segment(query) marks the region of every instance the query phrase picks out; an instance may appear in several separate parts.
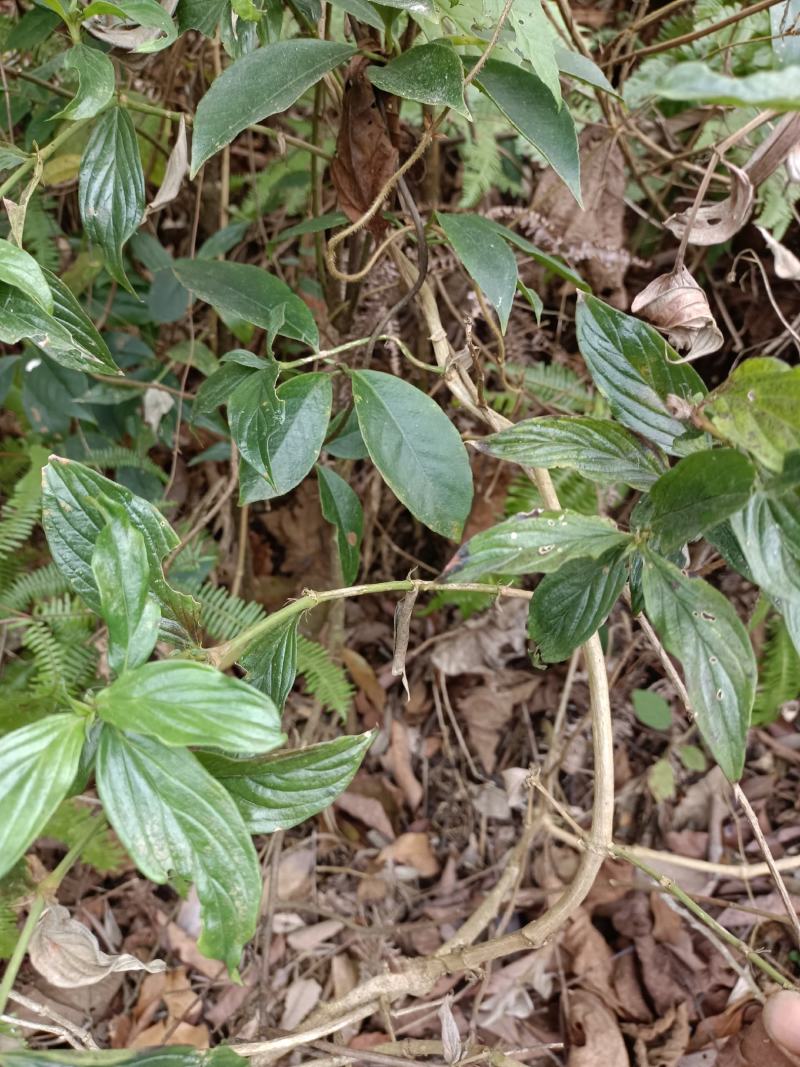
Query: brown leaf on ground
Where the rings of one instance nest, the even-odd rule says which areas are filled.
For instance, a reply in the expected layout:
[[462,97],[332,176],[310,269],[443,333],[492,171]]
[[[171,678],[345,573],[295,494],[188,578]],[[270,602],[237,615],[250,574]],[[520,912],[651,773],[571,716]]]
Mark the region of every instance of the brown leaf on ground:
[[686,1051],[690,1041],[690,1030],[687,1005],[683,1003],[650,1024],[623,1024],[622,1029],[625,1034],[634,1038],[634,1054],[637,1067],[676,1067]]
[[319,1001],[322,991],[321,985],[314,979],[298,978],[288,987],[286,995],[283,1014],[280,1023],[280,1029],[291,1032],[305,1019],[316,1006]]
[[309,952],[338,934],[343,928],[343,924],[337,920],[330,919],[311,925],[306,925],[288,934],[287,941],[294,950],[300,952]]
[[568,1058],[568,1067],[629,1067],[630,1061],[621,1031],[614,1014],[596,994],[583,990],[579,990],[569,995],[567,1022],[571,1045]]
[[351,648],[344,648],[341,653],[342,659],[358,688],[364,693],[375,710],[379,715],[383,714],[386,701],[386,692],[380,684],[372,667],[363,656]]
[[385,806],[388,795],[382,790],[382,797],[376,795],[375,783],[370,783],[358,775],[347,791],[339,796],[333,804],[337,809],[357,819],[378,832],[390,841],[394,839],[396,835]]
[[[800,994],[788,992],[772,995],[763,1011],[758,1005],[751,1005],[746,1016],[746,1024],[740,1033],[728,1040],[719,1053],[715,1067],[800,1067],[800,1016],[797,1011]],[[793,1047],[781,1046],[776,1039],[780,1039]],[[785,996],[791,999],[782,1002],[778,999]]]
[[455,636],[436,644],[430,656],[435,667],[448,676],[459,676],[463,674],[485,674],[494,678],[497,671],[505,667],[510,661],[526,655],[528,604],[520,600],[512,600],[470,619],[455,631]]
[[513,715],[515,707],[530,696],[538,684],[538,678],[531,678],[521,684],[505,689],[499,688],[496,684],[479,686],[457,701],[458,712],[466,723],[472,751],[478,753],[481,763],[488,774],[492,773],[496,765],[496,747]]
[[439,864],[433,852],[428,834],[420,832],[409,832],[400,835],[395,841],[380,852],[379,859],[385,862],[390,860],[397,864],[410,866],[419,873],[421,877],[434,877],[439,871]]
[[571,970],[582,988],[608,998],[613,985],[614,953],[605,938],[593,924],[587,912],[582,908],[577,910],[563,934],[562,945],[571,957]]
[[395,780],[402,791],[412,813],[418,809],[424,794],[423,788],[415,776],[412,768],[411,753],[408,728],[400,720],[393,720],[391,726],[391,734],[390,745],[387,755],[387,761]]
[[[335,157],[331,165],[331,175],[342,210],[352,222],[357,222],[398,167],[398,152],[391,140],[386,120],[379,109],[375,92],[364,72],[367,59],[357,59],[351,66],[343,100]],[[381,237],[388,225],[379,212],[366,226],[375,237]]]
[[169,947],[185,965],[203,974],[210,979],[214,980],[219,978],[225,971],[225,966],[220,961],[209,959],[199,952],[195,939],[191,937],[174,922],[167,922],[162,918],[165,925],[164,933]]
[[188,1045],[198,1049],[209,1049],[210,1034],[206,1024],[193,1025],[188,1023],[181,1023],[167,1036],[168,1031],[172,1024],[165,1020],[160,1020],[139,1034],[129,1043],[129,1048],[148,1048],[162,1045],[173,1046]]

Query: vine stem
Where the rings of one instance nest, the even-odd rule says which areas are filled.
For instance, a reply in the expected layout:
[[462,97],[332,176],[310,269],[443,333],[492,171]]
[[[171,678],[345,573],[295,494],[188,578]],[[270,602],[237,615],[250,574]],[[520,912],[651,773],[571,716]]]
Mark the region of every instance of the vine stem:
[[13,986],[39,919],[66,875],[77,860],[85,846],[101,825],[99,820],[94,820],[81,837],[69,850],[57,866],[37,884],[32,903],[26,920],[4,974],[0,987],[0,1015],[4,1012]]

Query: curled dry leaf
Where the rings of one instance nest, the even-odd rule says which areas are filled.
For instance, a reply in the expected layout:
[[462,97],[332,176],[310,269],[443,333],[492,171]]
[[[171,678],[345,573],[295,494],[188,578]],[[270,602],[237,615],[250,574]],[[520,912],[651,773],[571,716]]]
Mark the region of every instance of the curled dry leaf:
[[604,1004],[602,999],[593,993],[578,989],[570,996],[568,1022],[571,1044],[568,1061],[569,1067],[606,1067],[612,1065],[622,1067],[630,1062],[625,1044],[615,1014]]
[[690,244],[705,246],[715,245],[730,239],[748,221],[753,205],[755,192],[753,183],[747,172],[727,162],[732,178],[730,195],[722,201],[701,205],[692,219],[693,208],[674,214],[665,220],[664,226],[677,237],[682,237],[687,224],[691,226],[688,239]]
[[153,973],[166,970],[164,961],[156,960],[146,963],[129,954],[109,955],[101,950],[97,939],[87,927],[71,917],[67,908],[54,904],[45,911],[32,936],[29,948],[30,960],[35,969],[55,987],[73,988],[95,984],[113,972],[141,970]]
[[791,251],[778,241],[764,227],[756,226],[773,254],[775,275],[779,278],[789,280],[800,280],[800,260]]
[[[161,34],[161,30],[151,26],[126,26],[125,22],[113,16],[110,22],[106,23],[99,18],[91,18],[86,21],[86,27],[92,35],[110,45],[129,51],[133,51],[157,39]],[[161,0],[161,5],[169,16],[174,14],[178,0]]]
[[185,116],[181,115],[176,140],[169,156],[165,170],[164,178],[157,194],[147,207],[146,216],[158,210],[175,199],[179,192],[184,178],[188,171],[188,147]]
[[681,362],[692,361],[717,350],[723,344],[723,337],[711,312],[706,294],[684,265],[669,273],[658,276],[633,300],[631,310],[668,335],[669,341],[680,350],[688,349],[687,354]]
[[441,1026],[441,1034],[444,1060],[448,1064],[456,1064],[462,1055],[462,1045],[459,1030],[452,1009],[452,994],[448,994],[444,999],[439,1009],[438,1014]]

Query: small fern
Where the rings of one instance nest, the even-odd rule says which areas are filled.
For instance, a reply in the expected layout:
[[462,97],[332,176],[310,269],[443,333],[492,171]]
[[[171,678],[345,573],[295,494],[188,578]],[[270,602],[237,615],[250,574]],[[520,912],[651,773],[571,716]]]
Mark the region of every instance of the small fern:
[[17,911],[32,886],[25,860],[19,860],[0,881],[0,959],[7,959],[12,955],[18,939]]
[[521,380],[523,388],[530,397],[540,403],[564,412],[573,412],[584,413],[593,409],[594,399],[589,390],[581,381],[577,374],[567,367],[560,364],[538,362],[530,366],[508,365],[509,379],[513,381]]
[[100,449],[91,449],[80,459],[84,464],[103,469],[112,469],[129,468],[136,469],[154,476],[164,484],[168,483],[168,475],[152,460],[147,456],[121,446],[111,446]]
[[768,724],[778,719],[784,706],[793,701],[800,700],[800,656],[794,646],[784,621],[780,616],[774,615],[768,624],[768,636],[762,652],[759,674],[759,680],[752,720],[754,724]]
[[68,798],[60,804],[42,832],[42,836],[54,838],[70,848],[76,845],[84,836],[92,823],[97,823],[97,828],[79,853],[82,861],[89,864],[102,874],[114,873],[120,869],[126,858],[125,852],[112,831],[104,815],[95,811],[87,805],[76,798]]
[[24,248],[38,261],[39,265],[57,273],[60,265],[60,257],[57,242],[58,237],[64,235],[56,220],[56,205],[54,199],[38,192],[33,195],[28,203],[25,218],[23,237]]
[[452,606],[458,609],[463,619],[468,619],[472,616],[488,609],[496,598],[491,594],[445,589],[436,592],[429,600],[427,604],[418,614],[422,617],[426,617],[440,610],[445,607]]
[[206,582],[194,593],[201,605],[201,619],[204,630],[217,641],[225,641],[229,640],[248,627],[266,617],[266,613],[261,605],[232,596],[223,586],[216,587]]
[[29,450],[30,464],[29,470],[18,481],[10,498],[4,507],[0,519],[0,560],[8,558],[27,541],[39,517],[41,494],[41,470],[47,460],[47,450],[34,444]]
[[332,660],[327,650],[318,643],[298,634],[298,672],[303,676],[308,692],[326,708],[336,713],[343,720],[347,717],[354,694],[354,689],[344,668]]
[[[561,468],[551,470],[551,476],[563,508],[589,515],[596,514],[598,502],[596,486],[575,471]],[[504,509],[507,516],[530,511],[544,505],[534,483],[524,474],[520,473],[514,477],[508,486]]]
[[66,580],[53,562],[34,571],[17,576],[4,587],[0,585],[0,610],[4,613],[25,611],[31,603],[62,595],[67,592],[68,586]]

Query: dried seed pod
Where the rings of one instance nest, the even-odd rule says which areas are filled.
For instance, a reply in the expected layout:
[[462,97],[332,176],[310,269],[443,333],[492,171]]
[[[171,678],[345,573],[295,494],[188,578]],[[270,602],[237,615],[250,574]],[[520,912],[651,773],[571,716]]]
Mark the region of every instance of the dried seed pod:
[[669,341],[680,350],[688,350],[682,362],[692,361],[717,350],[723,344],[723,336],[716,324],[705,293],[684,266],[656,278],[634,299],[631,309],[634,314],[638,314],[658,329],[667,333]]
[[792,252],[770,234],[765,228],[758,226],[759,231],[773,254],[774,260],[774,271],[778,278],[790,280],[800,280],[800,259]]

